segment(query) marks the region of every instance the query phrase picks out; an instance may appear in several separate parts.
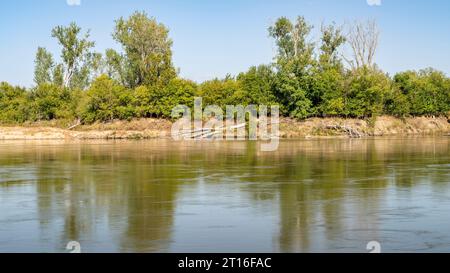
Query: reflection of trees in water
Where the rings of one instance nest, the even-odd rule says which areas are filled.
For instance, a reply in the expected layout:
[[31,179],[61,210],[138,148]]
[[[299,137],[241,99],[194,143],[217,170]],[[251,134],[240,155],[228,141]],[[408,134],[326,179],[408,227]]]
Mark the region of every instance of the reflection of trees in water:
[[[70,240],[76,240],[95,243],[97,237],[110,233],[112,241],[119,237],[120,251],[155,251],[164,249],[169,241],[174,211],[178,183],[192,177],[188,170],[182,173],[174,171],[174,166],[188,166],[187,157],[177,154],[154,154],[150,150],[148,154],[135,145],[121,147],[111,146],[73,146],[40,147],[34,146],[26,150],[18,150],[23,162],[33,162],[34,171],[29,179],[35,181],[37,194],[38,216],[41,227],[41,234],[46,235],[54,233],[53,238],[61,231],[56,249],[63,249],[63,245]],[[9,157],[11,164],[21,164],[15,160],[17,152],[12,149],[4,153],[3,162],[8,162]],[[102,227],[101,222],[106,222],[105,217],[109,218],[109,227]],[[55,226],[59,219],[63,221]],[[98,249],[93,244],[93,250]]]
[[[201,176],[208,176],[209,183],[221,183],[224,176],[244,183],[235,184],[252,197],[251,202],[268,201],[279,202],[280,229],[276,237],[281,251],[310,251],[316,249],[314,243],[321,236],[329,242],[343,240],[339,236],[350,230],[366,230],[373,240],[378,234],[369,232],[379,223],[377,214],[369,213],[377,210],[390,185],[400,188],[412,188],[420,179],[431,181],[439,187],[439,181],[448,181],[448,174],[439,165],[448,163],[449,143],[447,139],[423,139],[407,140],[344,140],[290,141],[282,142],[279,151],[272,153],[262,153],[255,142],[214,142],[177,144],[165,141],[145,142],[126,142],[113,145],[64,145],[48,146],[18,145],[2,150],[1,166],[33,166],[28,178],[36,181],[38,215],[43,233],[60,232],[61,239],[58,243],[74,240],[93,242],[100,236],[109,236],[113,245],[120,246],[116,250],[141,252],[166,250],[170,242],[177,195],[180,186],[198,181]],[[15,187],[15,183],[0,183],[0,187]],[[62,226],[55,226],[55,219],[62,219]]]
[[[288,252],[321,250],[312,243],[324,237],[328,242],[344,242],[352,239],[353,233],[365,240],[372,240],[378,237],[377,231],[380,220],[377,213],[390,185],[397,186],[413,187],[422,180],[433,183],[433,187],[441,185],[438,181],[448,181],[448,174],[443,169],[426,167],[430,164],[448,164],[449,144],[448,140],[436,139],[393,140],[384,139],[380,140],[329,140],[296,142],[290,141],[283,143],[278,152],[271,154],[255,152],[247,162],[240,162],[245,166],[268,166],[254,170],[253,177],[247,181],[262,182],[247,186],[258,201],[261,193],[274,192],[279,194],[280,210],[280,231],[277,236],[281,251]],[[364,241],[361,241],[361,251],[364,251]],[[416,170],[411,173],[411,168]],[[257,162],[252,161],[256,158]]]

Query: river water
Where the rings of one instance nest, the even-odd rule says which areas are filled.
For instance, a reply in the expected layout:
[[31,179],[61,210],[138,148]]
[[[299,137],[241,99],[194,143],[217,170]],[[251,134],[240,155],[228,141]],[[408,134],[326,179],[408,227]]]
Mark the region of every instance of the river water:
[[434,137],[430,138],[398,138],[311,140],[283,140],[276,152],[261,152],[257,142],[174,142],[167,140],[137,141],[54,142],[0,142],[0,252],[67,252],[66,246],[69,241],[79,241],[83,252],[366,252],[367,242],[378,241],[382,252],[450,252],[450,137]]

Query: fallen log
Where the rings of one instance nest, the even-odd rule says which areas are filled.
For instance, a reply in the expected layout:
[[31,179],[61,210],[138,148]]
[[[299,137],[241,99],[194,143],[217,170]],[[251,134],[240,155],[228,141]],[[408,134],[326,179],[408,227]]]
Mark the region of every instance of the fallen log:
[[81,125],[81,121],[79,119],[76,124],[69,127],[67,130],[72,130],[77,127]]
[[363,136],[363,134],[362,134],[357,130],[347,126],[335,125],[330,125],[326,126],[326,129],[333,130],[342,131],[346,133],[352,138],[362,138]]

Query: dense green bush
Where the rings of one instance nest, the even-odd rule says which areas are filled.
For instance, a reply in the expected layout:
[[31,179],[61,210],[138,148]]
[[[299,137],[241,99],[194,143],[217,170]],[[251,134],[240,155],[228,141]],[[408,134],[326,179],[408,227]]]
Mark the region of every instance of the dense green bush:
[[20,123],[24,122],[28,120],[30,116],[29,103],[27,91],[23,88],[18,87],[14,87],[4,82],[0,83],[0,122],[5,123]]
[[88,90],[84,93],[84,97],[80,104],[80,111],[79,113],[81,118],[84,122],[89,123],[96,121],[111,121],[115,119],[128,119],[134,117],[135,113],[131,103],[133,99],[132,92],[119,84],[105,75],[103,75],[96,79]]
[[265,105],[269,106],[278,104],[277,98],[274,92],[274,89],[276,81],[276,76],[274,72],[272,67],[267,65],[263,65],[256,67],[251,67],[246,73],[242,73],[236,78],[241,84],[243,101],[242,104],[249,105],[247,104],[261,105]]
[[345,114],[345,105],[346,101],[344,98],[345,93],[344,90],[344,77],[342,69],[338,67],[331,67],[333,68],[322,69],[318,68],[313,74],[310,93],[309,91],[309,97],[313,104],[312,114],[320,116],[337,116]]
[[412,71],[397,74],[394,78],[394,85],[403,95],[407,97],[408,104],[410,109],[409,113],[413,115],[434,115],[445,114],[450,111],[450,91],[449,78],[447,77],[441,72],[431,69],[426,69],[418,72]]
[[196,93],[197,87],[195,83],[191,81],[178,78],[174,78],[165,86],[140,86],[134,89],[134,105],[137,117],[159,117],[170,118],[172,113],[172,109],[178,105],[185,105],[193,108],[194,97]]
[[36,121],[41,120],[64,119],[70,119],[75,117],[75,108],[74,101],[72,98],[72,94],[70,90],[66,88],[52,84],[44,83],[31,90],[30,95],[30,103],[32,111],[31,119]]
[[225,109],[227,105],[241,105],[245,104],[249,102],[245,95],[240,82],[230,77],[228,77],[222,80],[216,79],[202,83],[198,89],[198,96],[203,98],[203,106],[210,105],[216,105],[224,109]]
[[371,117],[383,114],[384,104],[386,97],[390,90],[390,79],[380,70],[364,67],[358,70],[349,72],[346,78],[344,97],[344,110],[343,114],[346,116],[362,118],[365,117]]

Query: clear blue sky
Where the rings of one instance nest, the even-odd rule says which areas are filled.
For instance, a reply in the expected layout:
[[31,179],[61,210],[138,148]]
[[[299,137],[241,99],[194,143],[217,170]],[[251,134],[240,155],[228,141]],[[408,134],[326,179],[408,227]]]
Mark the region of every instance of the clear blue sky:
[[[69,6],[66,0],[1,0],[0,8],[0,80],[25,86],[31,86],[33,81],[34,58],[37,46],[45,46],[59,57],[58,45],[50,36],[51,29],[57,25],[64,25],[74,21],[86,29],[91,29],[91,38],[97,42],[96,50],[101,52],[108,48],[118,48],[111,36],[115,18],[127,16],[136,10],[143,10],[168,26],[174,43],[174,61],[182,76],[198,81],[224,76],[228,73],[236,74],[253,65],[271,62],[275,51],[274,44],[267,34],[267,28],[279,15],[294,18],[298,15],[303,15],[312,23],[319,27],[322,21],[327,22],[336,21],[339,25],[357,19],[376,18],[382,31],[380,46],[376,59],[380,67],[391,74],[402,70],[434,67],[443,71],[448,75],[450,71],[450,1],[444,0],[381,0],[381,6],[369,6],[366,0],[113,0],[81,0],[81,6]],[[317,26],[313,36],[319,39]]]

